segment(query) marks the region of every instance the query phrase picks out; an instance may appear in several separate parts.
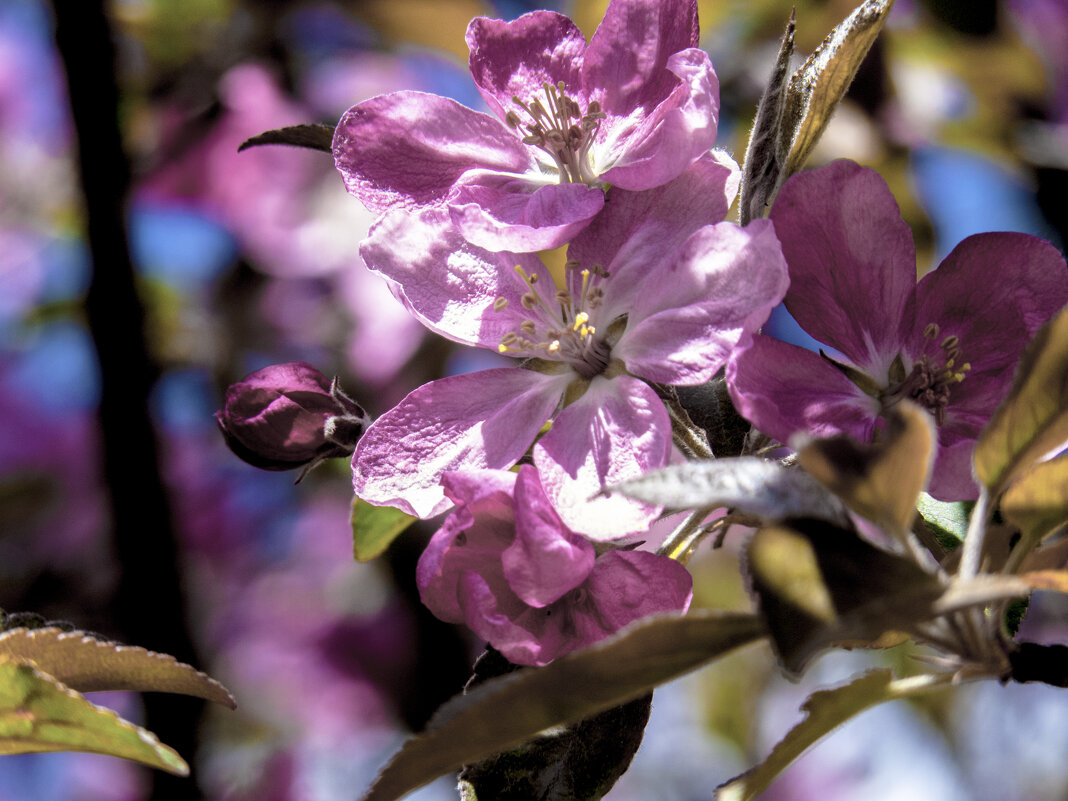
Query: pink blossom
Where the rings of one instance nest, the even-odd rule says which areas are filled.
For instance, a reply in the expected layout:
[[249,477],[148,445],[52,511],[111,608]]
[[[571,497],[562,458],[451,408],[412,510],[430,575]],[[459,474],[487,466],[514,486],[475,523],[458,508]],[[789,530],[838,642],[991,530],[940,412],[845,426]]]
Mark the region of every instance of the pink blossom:
[[657,612],[686,611],[692,596],[692,578],[686,569],[674,560],[643,551],[611,549],[597,556],[592,544],[563,523],[541,485],[536,468],[524,464],[517,473],[497,470],[447,474],[442,478],[447,494],[457,505],[430,542],[417,565],[417,580],[423,602],[441,620],[465,624],[515,664],[543,665],[567,653],[599,641],[632,622]]
[[718,83],[707,54],[697,48],[699,33],[695,0],[613,0],[589,44],[572,20],[554,11],[533,11],[511,22],[474,18],[467,31],[472,77],[494,116],[472,110],[444,97],[410,91],[381,95],[353,106],[340,120],[334,135],[334,158],[349,190],[371,210],[446,208],[469,241],[486,249],[528,252],[561,246],[589,223],[603,207],[608,185],[631,190],[649,189],[667,183],[713,146],[717,131]]
[[913,239],[884,180],[876,173],[846,160],[791,177],[780,193],[771,212],[789,267],[791,284],[784,303],[806,332],[842,355],[831,358],[764,336],[756,336],[747,350],[737,352],[726,369],[729,387],[739,411],[765,433],[784,442],[799,430],[820,436],[842,433],[870,442],[884,413],[902,397],[918,401],[932,413],[938,426],[939,449],[929,492],[943,500],[976,498],[977,489],[971,474],[971,454],[978,434],[1007,391],[1022,349],[1044,323],[1068,301],[1068,275],[1063,257],[1052,245],[1034,236],[1006,232],[978,234],[964,239],[936,269],[917,283]]
[[787,287],[785,265],[772,225],[763,219],[743,228],[722,221],[737,187],[737,166],[709,155],[667,185],[638,193],[613,188],[609,205],[570,245],[567,273],[559,285],[537,255],[488,252],[464,240],[443,209],[426,209],[415,218],[403,210],[387,214],[360,251],[368,265],[387,278],[414,315],[433,331],[461,343],[492,349],[523,360],[522,367],[504,367],[444,378],[417,389],[368,428],[353,458],[356,494],[371,503],[396,506],[421,517],[434,516],[450,507],[439,482],[445,471],[511,467],[529,450],[547,420],[553,425],[532,449],[544,486],[566,522],[590,536],[611,540],[645,527],[659,512],[617,495],[590,500],[605,482],[615,483],[665,465],[671,449],[671,426],[667,411],[651,384],[701,384],[725,363],[731,349],[762,324]]

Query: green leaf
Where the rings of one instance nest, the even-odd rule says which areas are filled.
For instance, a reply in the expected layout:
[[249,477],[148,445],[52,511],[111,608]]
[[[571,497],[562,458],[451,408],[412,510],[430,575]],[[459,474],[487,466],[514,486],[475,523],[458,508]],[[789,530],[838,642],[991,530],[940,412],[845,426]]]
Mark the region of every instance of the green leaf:
[[[554,728],[513,750],[464,767],[459,776],[460,784],[467,784],[469,794],[499,801],[527,801],[534,798],[544,801],[596,801],[604,796],[624,773],[641,743],[651,710],[652,692],[634,700],[600,713],[571,726]],[[521,669],[490,648],[476,661],[475,674],[465,689],[469,690],[489,679]]]
[[1068,440],[1068,307],[1041,329],[1023,353],[1010,391],[981,434],[976,446],[973,457],[976,474],[994,497],[1038,460]]
[[913,402],[901,401],[895,408],[879,441],[870,445],[859,443],[843,435],[810,441],[797,447],[800,464],[820,482],[837,495],[855,512],[875,523],[907,545],[918,497],[927,484],[933,460],[936,438],[932,416]]
[[79,692],[116,690],[157,691],[195,696],[233,708],[237,705],[228,691],[215,680],[168,655],[102,640],[80,631],[66,631],[52,627],[32,629],[22,628],[11,629],[0,634],[0,657],[33,662],[40,670]]
[[858,69],[879,34],[895,0],[865,0],[851,14],[830,33],[791,78],[785,105],[783,135],[789,136],[788,157],[780,182],[801,169],[826,127],[837,105],[844,96]]
[[1004,517],[1019,528],[1034,543],[1068,523],[1068,455],[1063,455],[1055,459],[1035,464],[1007,489],[1000,502],[1000,509]]
[[842,687],[816,692],[805,701],[802,707],[806,717],[780,741],[762,763],[719,787],[714,794],[714,801],[747,801],[760,795],[784,769],[821,738],[863,711],[884,702],[913,696],[949,685],[952,681],[952,674],[927,674],[896,680],[889,670],[876,670],[863,675]]
[[188,775],[188,766],[176,752],[159,742],[153,734],[119,717],[112,711],[93,705],[83,696],[30,664],[0,656],[0,754],[11,754],[68,751],[80,751],[109,755],[132,760],[182,776]]
[[362,562],[367,562],[381,555],[396,538],[409,526],[418,519],[392,507],[372,505],[358,498],[353,499],[351,518],[355,560]]
[[426,731],[409,740],[382,771],[362,801],[393,801],[439,776],[522,744],[551,727],[571,724],[644,695],[657,686],[764,635],[764,628],[756,616],[696,610],[684,617],[660,617],[643,621],[592,647],[568,655],[544,667],[524,670],[486,682],[446,703],[431,720]]
[[935,499],[924,491],[918,498],[917,508],[921,516],[937,538],[940,545],[947,551],[951,551],[960,546],[964,539],[974,501],[943,502]]
[[782,134],[785,103],[790,79],[789,74],[790,59],[794,52],[795,14],[792,10],[780,47],[772,75],[759,103],[746,151],[739,196],[740,222],[745,225],[752,220],[766,216],[775,193],[782,184],[789,142]]
[[319,124],[305,124],[270,130],[252,137],[244,141],[238,148],[238,153],[255,146],[270,145],[283,145],[299,147],[332,153],[332,141],[335,127]]
[[832,494],[806,473],[763,458],[746,456],[685,463],[669,466],[610,487],[609,491],[618,492],[641,501],[674,510],[729,507],[767,522],[799,517],[823,519],[845,526],[850,522],[843,504]]

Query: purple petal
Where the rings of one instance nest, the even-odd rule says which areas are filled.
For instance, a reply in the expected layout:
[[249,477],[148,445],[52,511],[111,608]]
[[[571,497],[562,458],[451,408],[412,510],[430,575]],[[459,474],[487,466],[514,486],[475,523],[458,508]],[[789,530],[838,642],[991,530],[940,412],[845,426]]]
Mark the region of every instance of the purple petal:
[[468,240],[480,247],[493,251],[531,252],[555,248],[563,244],[584,228],[604,206],[604,192],[580,183],[552,183],[539,185],[510,174],[483,170],[472,170],[461,178],[448,200],[453,220]]
[[473,19],[467,29],[466,40],[470,49],[470,70],[477,87],[489,106],[503,121],[507,112],[513,110],[525,115],[512,99],[514,95],[527,103],[544,96],[543,83],[555,85],[562,80],[572,92],[580,86],[579,69],[586,42],[584,35],[569,18],[559,13],[544,10],[528,13],[511,22],[480,17]]
[[639,550],[629,551],[613,550],[599,558],[585,586],[592,608],[588,611],[580,607],[572,613],[576,618],[590,617],[593,625],[577,626],[588,631],[599,629],[605,633],[582,644],[587,645],[612,633],[637,620],[656,613],[687,610],[692,598],[692,575],[674,559]]
[[[1004,232],[973,235],[960,242],[936,270],[927,274],[916,287],[914,301],[909,304],[902,325],[910,356],[917,360],[924,353],[940,366],[946,358],[941,343],[952,334],[960,339],[957,365],[971,364],[964,381],[950,388],[949,415],[966,415],[972,417],[975,437],[1008,390],[1021,352],[1042,325],[1068,302],[1068,269],[1059,251],[1046,241],[1030,235]],[[936,338],[926,338],[923,332],[930,322],[940,327]]]
[[879,407],[878,402],[866,395],[839,371],[815,353],[762,335],[755,335],[749,347],[734,353],[727,365],[726,376],[731,397],[739,413],[764,433],[785,444],[796,432],[805,432],[814,436],[827,436],[844,433],[864,442],[870,441]]
[[[373,227],[360,252],[367,265],[398,288],[406,305],[421,322],[432,330],[455,341],[495,349],[504,335],[517,329],[528,315],[522,308],[521,297],[529,288],[516,276],[515,266],[519,263],[529,274],[547,271],[542,262],[534,255],[489,252],[467,242],[452,223],[447,209],[433,208],[417,213],[399,210],[388,213]],[[539,287],[544,286],[551,301],[550,281],[541,281]],[[501,297],[508,303],[495,312],[495,303]]]
[[422,602],[440,619],[454,623],[464,622],[464,613],[461,606],[460,595],[464,575],[470,572],[482,575],[505,595],[510,594],[501,569],[501,554],[514,538],[512,489],[515,482],[515,474],[505,471],[472,471],[459,474],[448,474],[446,481],[450,486],[450,496],[461,505],[450,514],[433,537],[418,561],[416,576]]
[[635,477],[667,464],[671,443],[670,419],[661,401],[647,384],[630,376],[623,375],[610,379],[599,377],[593,379],[584,395],[558,414],[551,429],[534,447],[534,461],[539,470],[543,486],[561,518],[568,527],[595,540],[613,540],[646,528],[659,512],[658,508],[636,503],[619,495],[594,497],[604,485]]
[[528,605],[540,608],[552,603],[584,581],[593,567],[595,555],[592,545],[563,524],[541,486],[537,470],[529,465],[522,465],[515,486],[515,539],[502,555],[503,570],[512,591]]
[[927,492],[937,499],[945,501],[972,500],[978,498],[979,488],[972,472],[972,456],[975,442],[974,438],[970,441],[961,441],[947,446],[940,443],[933,468],[931,480]]
[[416,389],[366,430],[353,457],[354,488],[357,496],[373,504],[394,506],[424,519],[440,513],[452,505],[444,496],[440,482],[445,471],[510,467],[525,453],[543,424],[552,416],[568,380],[568,375],[551,376],[516,368],[498,368],[439,379]]
[[737,189],[738,166],[723,152],[709,154],[693,164],[676,179],[657,188],[640,192],[613,189],[604,211],[569,246],[568,256],[587,268],[600,264],[607,269],[611,276],[603,284],[606,294],[599,317],[608,320],[630,312],[638,296],[648,290],[652,273],[671,261],[690,235],[702,227],[723,219]]
[[775,201],[771,213],[789,266],[791,286],[784,303],[796,320],[811,336],[845,354],[856,364],[875,373],[885,370],[904,344],[898,335],[899,321],[915,285],[915,256],[911,230],[901,217],[895,200],[884,180],[874,171],[845,160],[793,176],[783,187]]
[[333,141],[335,163],[349,192],[357,197],[370,209],[381,212],[395,205],[410,208],[437,203],[443,200],[462,174],[475,167],[521,174],[536,168],[529,148],[495,118],[465,107],[451,99],[414,91],[402,91],[375,97],[353,106],[343,115],[336,128]]
[[677,81],[667,68],[669,58],[678,51],[698,46],[699,32],[696,0],[612,0],[591,41],[584,57],[582,80],[587,96],[599,99],[605,111],[612,115],[625,117],[638,107],[652,109],[671,93]]
[[766,320],[772,308],[779,303],[788,288],[787,268],[771,221],[757,219],[744,229],[727,222],[705,227],[692,235],[674,262],[655,271],[655,280],[648,281],[644,292],[637,296],[624,334],[613,350],[614,356],[624,361],[629,372],[651,381],[669,384],[697,384],[706,382],[724,364],[735,347],[746,342]]
[[564,629],[566,621],[547,613],[547,610],[529,607],[512,594],[500,592],[480,574],[469,570],[463,577],[460,593],[464,614],[464,621],[474,632],[487,641],[514,664],[529,665],[543,665],[568,651],[569,638]]
[[604,122],[594,150],[595,168],[606,182],[623,189],[640,190],[655,187],[678,176],[687,166],[713,146],[717,135],[719,100],[718,80],[707,54],[702,50],[688,49],[671,56],[666,68],[677,77],[676,86],[654,107],[648,107],[637,125],[633,116],[608,117]]

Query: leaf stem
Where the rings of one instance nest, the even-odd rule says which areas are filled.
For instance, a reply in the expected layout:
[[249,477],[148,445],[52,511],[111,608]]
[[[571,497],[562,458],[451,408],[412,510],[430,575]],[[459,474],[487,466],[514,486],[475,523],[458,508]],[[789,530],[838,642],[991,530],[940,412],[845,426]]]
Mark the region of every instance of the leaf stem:
[[958,576],[962,580],[968,580],[978,575],[986,530],[992,510],[988,491],[983,487],[972,511],[962,548],[962,556]]

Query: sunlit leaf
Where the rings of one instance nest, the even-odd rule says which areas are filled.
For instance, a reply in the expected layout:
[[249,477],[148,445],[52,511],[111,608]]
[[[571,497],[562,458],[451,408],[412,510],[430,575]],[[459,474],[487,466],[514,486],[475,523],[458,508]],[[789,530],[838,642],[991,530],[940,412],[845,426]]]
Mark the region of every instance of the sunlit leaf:
[[1009,487],[1001,498],[1000,509],[1004,517],[1032,539],[1036,541],[1068,523],[1068,454],[1055,459],[1034,465]]
[[52,627],[32,629],[18,628],[0,633],[0,657],[31,661],[42,671],[79,692],[116,690],[155,691],[189,695],[220,703],[233,709],[236,705],[233,698],[223,686],[205,674],[171,656],[150,651],[140,647],[122,645],[98,639],[81,631],[65,631]]
[[756,797],[766,789],[778,775],[806,750],[824,736],[866,709],[887,701],[909,697],[949,685],[953,677],[948,674],[928,674],[896,680],[889,670],[876,670],[863,675],[841,687],[816,692],[805,701],[802,707],[805,717],[774,748],[767,758],[757,766],[717,788],[713,801],[747,801]]
[[373,505],[355,497],[352,504],[351,521],[353,536],[354,557],[357,561],[366,562],[375,559],[384,552],[397,536],[418,519],[392,507]]
[[775,193],[781,185],[789,146],[789,137],[783,137],[784,110],[790,78],[789,67],[794,50],[795,14],[791,12],[771,76],[759,103],[746,151],[739,196],[740,222],[744,225],[752,220],[766,216]]
[[791,78],[784,114],[787,123],[782,133],[790,136],[788,156],[782,180],[801,169],[826,127],[837,105],[844,96],[858,69],[880,32],[895,0],[865,0],[841,23],[830,33]]
[[929,478],[936,440],[933,421],[930,415],[914,403],[902,401],[896,407],[878,441],[870,445],[859,443],[843,435],[797,443],[800,464],[819,481],[842,499],[851,509],[901,539],[906,537],[916,513],[917,501]]
[[644,695],[657,686],[764,635],[763,625],[755,616],[696,610],[684,617],[662,617],[640,622],[604,642],[564,657],[544,667],[525,670],[487,682],[445,704],[432,719],[426,731],[409,740],[383,769],[363,801],[393,801],[439,776],[517,746],[550,727],[570,724]]
[[1010,391],[980,436],[974,452],[974,465],[977,476],[995,497],[1017,477],[1039,459],[1068,440],[1068,309],[1064,309],[1052,321],[1042,328],[1023,353]]
[[266,131],[244,141],[238,148],[240,152],[252,147],[266,145],[286,145],[328,152],[332,152],[333,127],[320,124],[304,124]]
[[734,457],[672,465],[610,487],[610,491],[673,510],[728,507],[766,521],[774,521],[798,517],[823,519],[845,526],[850,521],[842,503],[809,475],[798,469],[785,467],[776,462],[757,457]]
[[120,718],[113,712],[90,703],[86,698],[30,664],[3,656],[0,660],[0,754],[11,754],[65,751],[84,751],[129,759],[179,775],[188,775],[188,766],[176,752],[159,742],[153,734]]
[[888,636],[891,632],[912,631],[918,623],[969,607],[1026,596],[1032,588],[1018,576],[981,576],[969,581],[947,582],[905,558],[876,548],[851,532],[820,521],[793,521],[789,524],[761,528],[750,541],[746,555],[746,567],[777,654],[788,674],[798,675],[815,655],[834,645],[879,647],[901,640],[899,635]]

